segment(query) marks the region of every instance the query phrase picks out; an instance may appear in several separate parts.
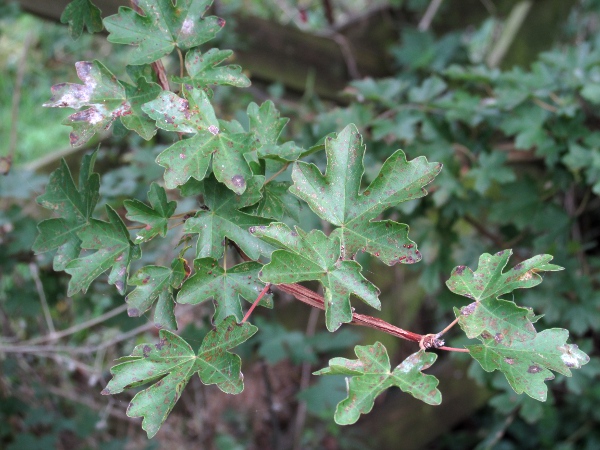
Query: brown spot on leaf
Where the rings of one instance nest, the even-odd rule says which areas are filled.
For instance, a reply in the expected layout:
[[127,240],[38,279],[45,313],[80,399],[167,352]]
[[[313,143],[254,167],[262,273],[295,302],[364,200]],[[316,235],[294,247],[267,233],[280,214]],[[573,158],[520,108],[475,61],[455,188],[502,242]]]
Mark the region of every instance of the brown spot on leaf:
[[541,372],[542,370],[540,367],[540,366],[534,364],[534,365],[529,366],[528,370],[528,373],[535,374]]
[[457,266],[455,270],[456,274],[460,276],[461,276],[466,268],[466,266]]
[[497,333],[494,337],[494,341],[498,344],[504,339],[504,335],[501,333]]
[[149,353],[153,350],[152,349],[149,345],[144,345],[143,350],[143,355],[144,357],[148,357]]
[[514,364],[514,359],[512,358],[507,358],[509,357],[505,358],[504,359],[504,360],[507,364],[512,365]]

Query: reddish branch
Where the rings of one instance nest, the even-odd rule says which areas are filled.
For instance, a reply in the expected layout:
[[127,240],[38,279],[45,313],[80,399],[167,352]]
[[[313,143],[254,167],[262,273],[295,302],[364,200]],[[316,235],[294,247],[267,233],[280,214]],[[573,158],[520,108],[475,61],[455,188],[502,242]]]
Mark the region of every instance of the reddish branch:
[[[438,348],[442,350],[468,353],[467,349],[442,346],[438,346],[438,338],[452,326],[455,322],[436,335],[422,335],[405,330],[395,326],[383,320],[371,316],[355,313],[353,313],[353,319],[350,323],[356,325],[369,327],[388,334],[410,341],[418,343],[423,348]],[[298,300],[315,308],[325,310],[323,297],[315,292],[305,287],[298,284],[282,284],[272,285],[268,283],[253,304],[242,321],[246,321],[250,314],[260,300],[269,289],[274,286],[280,290],[289,294]],[[229,241],[230,245],[234,247],[243,260],[248,261],[254,261],[243,252],[235,242]]]
[[[414,342],[420,343],[430,335],[422,335],[408,331],[402,329],[380,319],[371,316],[355,313],[353,313],[353,319],[351,323],[356,325],[369,327],[400,338]],[[325,310],[323,297],[311,290],[298,284],[278,284],[280,285],[273,285],[282,291],[290,294],[298,300],[316,308]],[[457,348],[442,346],[438,349],[459,352],[468,352],[468,350]]]

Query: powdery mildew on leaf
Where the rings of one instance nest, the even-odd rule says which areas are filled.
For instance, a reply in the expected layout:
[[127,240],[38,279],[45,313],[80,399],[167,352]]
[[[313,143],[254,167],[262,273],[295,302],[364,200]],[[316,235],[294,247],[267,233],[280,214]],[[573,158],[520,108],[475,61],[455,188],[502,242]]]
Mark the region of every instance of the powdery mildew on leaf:
[[546,401],[547,395],[547,387],[544,381],[554,379],[554,375],[551,370],[570,377],[571,373],[570,369],[577,369],[589,362],[589,357],[574,344],[566,344],[569,334],[567,330],[561,329],[548,329],[539,333],[531,340],[523,342],[517,340],[511,345],[506,345],[502,342],[498,342],[491,336],[484,333],[481,345],[467,346],[472,357],[480,363],[483,369],[489,372],[500,370],[506,377],[511,386],[518,394],[525,393],[535,399],[541,401]]
[[[234,316],[238,322],[243,318],[243,314],[240,297],[252,303],[264,288],[264,284],[259,280],[258,275],[262,265],[255,262],[247,262],[225,269],[219,266],[217,260],[210,258],[201,258],[194,261],[195,274],[186,280],[177,296],[177,303],[184,304],[197,304],[202,303],[212,298],[215,304],[215,314],[213,318],[213,323],[218,324],[227,317]],[[273,303],[271,295],[265,295],[258,304],[272,309]]]
[[422,350],[409,356],[392,371],[390,365],[389,357],[383,344],[377,342],[373,345],[355,347],[356,360],[351,360],[344,358],[334,358],[329,361],[329,367],[317,371],[313,375],[349,375],[348,390],[348,396],[337,405],[335,416],[336,423],[343,425],[353,424],[358,420],[361,414],[366,414],[371,411],[376,397],[390,387],[395,386],[430,405],[439,405],[441,401],[441,394],[437,387],[439,382],[437,378],[431,375],[426,375],[421,372],[427,369],[437,360],[437,355]]
[[549,263],[552,259],[552,255],[538,255],[516,265],[506,273],[502,272],[512,254],[512,250],[508,249],[499,252],[493,255],[485,253],[480,256],[476,273],[466,266],[457,266],[453,271],[450,278],[446,283],[447,287],[454,293],[479,301],[492,297],[499,297],[516,289],[533,287],[541,283],[542,279],[538,272],[549,271],[561,271],[562,267]]
[[481,255],[477,271],[473,272],[469,267],[459,266],[454,269],[450,278],[446,283],[449,289],[454,293],[465,296],[476,301],[459,310],[455,308],[455,313],[459,320],[459,324],[469,338],[475,338],[485,332],[494,337],[497,342],[502,342],[506,345],[512,345],[513,341],[519,341],[523,342],[535,338],[536,332],[533,323],[537,319],[530,309],[517,306],[513,301],[499,299],[500,296],[509,293],[518,288],[529,288],[541,283],[542,279],[538,272],[563,270],[562,268],[549,263],[553,257],[549,255],[538,255],[520,263],[510,270],[503,274],[503,270],[512,254],[512,250],[504,250],[493,255],[487,254]]
[[166,330],[160,330],[160,341],[156,344],[143,344],[136,346],[130,357],[121,358],[111,370],[113,377],[102,392],[103,395],[116,394],[128,389],[156,381],[153,385],[136,394],[128,406],[127,413],[128,417],[143,417],[142,427],[147,433],[149,438],[153,437],[167,418],[191,377],[196,373],[204,384],[216,384],[224,393],[235,394],[243,391],[243,376],[241,372],[241,359],[228,351],[244,342],[257,332],[257,328],[249,323],[238,325],[233,317],[229,317],[206,335],[196,355],[188,343],[180,337]]
[[249,133],[230,133],[219,129],[219,124],[207,94],[202,90],[185,88],[184,99],[170,92],[164,92],[155,100],[143,106],[143,110],[156,121],[157,126],[165,130],[195,134],[190,138],[179,141],[162,152],[157,158],[157,163],[166,169],[164,174],[165,186],[170,190],[185,183],[191,178],[202,181],[207,173],[212,157],[212,169],[217,180],[239,195],[245,191],[253,172],[243,154],[254,151],[255,139]]
[[463,266],[456,267],[446,284],[452,292],[465,296],[476,301],[455,311],[459,324],[469,338],[478,338],[483,344],[466,346],[472,357],[477,360],[487,372],[498,370],[503,373],[514,390],[519,394],[524,392],[536,400],[545,401],[547,396],[547,387],[543,381],[554,379],[552,370],[567,376],[571,375],[570,369],[579,368],[589,361],[589,357],[575,345],[567,344],[568,330],[552,329],[537,333],[533,324],[538,319],[530,309],[517,306],[513,301],[498,298],[520,288],[528,288],[538,285],[543,280],[538,272],[562,270],[562,267],[549,263],[553,257],[549,255],[538,255],[516,265],[509,271],[502,272],[512,254],[512,250],[505,250],[492,255],[485,253],[480,257],[477,271],[473,272],[470,268]]
[[49,107],[69,107],[75,109],[87,107],[71,115],[62,122],[74,128],[69,137],[72,146],[82,145],[98,132],[109,128],[116,119],[120,117],[124,126],[136,132],[145,139],[150,139],[155,133],[155,129],[151,122],[141,110],[141,104],[149,101],[156,97],[161,90],[157,84],[148,82],[143,78],[139,78],[137,86],[124,85],[99,61],[82,61],[75,64],[78,76],[85,84],[63,83],[52,86],[52,98],[42,106]]
[[139,14],[129,7],[120,7],[118,13],[104,19],[104,25],[109,32],[108,41],[115,43],[138,46],[132,53],[130,64],[138,65],[151,63],[171,53],[176,47],[185,50],[198,46],[213,38],[225,24],[224,20],[215,16],[203,17],[212,3],[212,0],[177,0],[174,5],[173,0],[137,0],[136,2],[143,15]]
[[274,223],[267,227],[252,227],[251,234],[284,249],[273,252],[270,263],[264,266],[259,278],[265,282],[276,284],[315,280],[319,281],[324,286],[326,325],[329,331],[335,331],[344,323],[352,321],[352,309],[349,295],[354,294],[370,306],[380,310],[379,290],[361,275],[362,267],[355,261],[340,261],[340,246],[338,237],[328,237],[318,229],[308,233],[295,226],[293,231],[283,223]]
[[319,217],[339,227],[332,234],[340,238],[344,259],[351,259],[359,251],[365,251],[380,259],[387,265],[402,263],[412,264],[420,260],[421,256],[414,243],[408,237],[408,226],[389,220],[379,221],[375,219],[387,209],[405,201],[422,197],[427,194],[424,187],[432,181],[442,168],[441,164],[427,162],[426,158],[420,157],[408,162],[405,155],[400,149],[385,161],[378,176],[365,190],[361,192],[361,182],[364,171],[363,161],[365,150],[361,137],[355,125],[349,125],[335,137],[328,137],[325,142],[325,149],[327,156],[327,168],[324,176],[314,164],[298,162],[294,165],[292,176],[294,183],[290,190],[295,195],[307,202],[310,207]]

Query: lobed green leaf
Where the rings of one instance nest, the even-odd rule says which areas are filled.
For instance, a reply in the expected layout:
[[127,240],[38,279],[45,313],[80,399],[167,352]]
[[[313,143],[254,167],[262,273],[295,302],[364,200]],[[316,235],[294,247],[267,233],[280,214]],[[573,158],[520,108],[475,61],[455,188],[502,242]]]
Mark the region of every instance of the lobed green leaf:
[[137,393],[130,403],[126,413],[130,417],[143,417],[142,427],[147,433],[149,438],[153,437],[167,418],[191,377],[196,373],[204,384],[215,384],[224,392],[232,394],[240,393],[243,389],[243,377],[241,371],[241,362],[240,357],[227,351],[244,342],[257,332],[257,328],[249,323],[238,325],[233,317],[229,317],[205,336],[197,354],[184,339],[166,330],[160,330],[160,341],[156,344],[143,344],[136,346],[130,357],[125,358],[111,369],[112,378],[101,394],[106,395],[116,394],[128,389],[156,381],[152,386]]
[[[215,314],[213,318],[213,323],[218,324],[227,317],[234,316],[237,321],[242,321],[243,314],[240,297],[251,303],[256,299],[265,286],[257,277],[262,265],[255,262],[247,262],[228,268],[222,268],[214,258],[199,258],[194,261],[194,266],[196,273],[185,281],[177,296],[177,303],[184,304],[200,304],[212,298],[215,304]],[[271,295],[266,295],[258,304],[268,308],[274,307]]]
[[64,270],[67,264],[79,256],[81,249],[81,240],[77,233],[90,223],[91,217],[99,198],[99,187],[100,179],[98,174],[92,172],[97,152],[89,155],[84,156],[80,170],[78,187],[76,186],[65,160],[61,160],[60,167],[51,174],[45,193],[37,197],[37,202],[45,208],[55,211],[61,218],[47,219],[38,224],[39,234],[33,244],[32,248],[36,254],[57,249],[53,262],[53,267],[55,271]]
[[340,243],[337,237],[328,237],[318,229],[307,233],[296,226],[293,231],[284,223],[273,223],[268,227],[260,226],[251,228],[251,234],[286,250],[276,250],[271,256],[271,262],[264,266],[259,276],[262,281],[276,284],[315,280],[319,281],[324,286],[326,325],[329,331],[335,331],[344,323],[352,321],[352,309],[349,296],[353,294],[374,308],[380,309],[379,290],[361,275],[361,266],[355,261],[340,261]]
[[196,47],[213,38],[225,24],[224,20],[215,16],[203,17],[206,12],[212,4],[212,0],[179,0],[174,3],[172,0],[137,0],[136,5],[143,14],[139,13],[128,7],[120,6],[117,14],[104,19],[104,24],[109,33],[108,40],[114,43],[133,45],[137,47],[132,53],[130,63],[136,65],[149,64],[171,53],[176,47],[185,50]]
[[307,202],[309,206],[319,217],[339,227],[331,234],[339,237],[343,250],[342,259],[352,259],[360,249],[372,254],[388,265],[403,263],[413,264],[422,258],[413,241],[408,238],[408,226],[390,220],[382,221],[374,220],[385,210],[405,201],[418,198],[428,194],[423,187],[430,183],[441,170],[441,164],[428,162],[423,156],[408,162],[404,153],[400,149],[387,159],[377,177],[364,191],[360,191],[364,167],[363,161],[365,149],[360,135],[355,125],[348,125],[339,135],[328,137],[325,142],[325,149],[327,156],[327,168],[324,176],[314,164],[299,162],[294,165],[292,176],[294,183],[290,190],[295,195]]
[[345,358],[334,358],[329,361],[329,367],[316,371],[313,375],[346,375],[350,377],[347,387],[347,398],[341,401],[337,406],[335,414],[335,422],[341,425],[353,424],[358,420],[361,414],[365,414],[371,411],[376,397],[390,387],[395,386],[430,405],[439,405],[441,401],[441,394],[437,387],[439,382],[436,377],[421,373],[435,362],[437,355],[422,350],[409,356],[392,371],[390,365],[389,357],[383,344],[377,342],[373,345],[355,347],[356,360],[349,360]]

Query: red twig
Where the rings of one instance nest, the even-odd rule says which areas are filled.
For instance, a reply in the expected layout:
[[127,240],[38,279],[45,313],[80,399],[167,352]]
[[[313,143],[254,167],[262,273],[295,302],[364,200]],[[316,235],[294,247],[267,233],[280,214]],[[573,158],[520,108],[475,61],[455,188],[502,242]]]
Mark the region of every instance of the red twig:
[[[397,327],[383,320],[371,316],[355,313],[353,313],[353,319],[351,324],[369,327],[403,339],[418,343],[422,342],[424,335],[417,334]],[[323,297],[313,291],[298,284],[280,284],[275,286],[282,291],[291,294],[297,299],[311,306],[324,310],[324,301]],[[460,352],[468,352],[467,349],[457,348],[442,346],[438,349],[449,351]]]
[[242,320],[241,323],[245,323],[253,311],[260,301],[268,291],[270,289],[271,285],[270,283],[267,283],[256,299],[251,306]]

